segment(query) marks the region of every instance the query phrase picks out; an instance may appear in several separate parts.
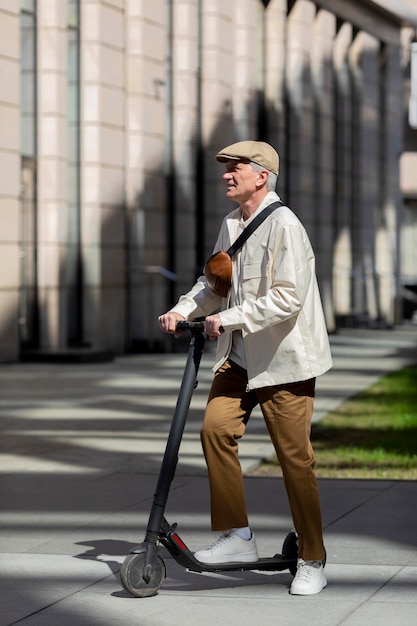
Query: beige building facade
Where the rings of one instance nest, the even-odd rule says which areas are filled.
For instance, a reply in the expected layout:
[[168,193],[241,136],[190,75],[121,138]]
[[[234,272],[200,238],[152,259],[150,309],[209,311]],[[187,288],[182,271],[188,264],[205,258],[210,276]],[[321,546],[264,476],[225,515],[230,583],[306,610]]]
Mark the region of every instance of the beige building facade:
[[249,138],[270,141],[282,157],[277,191],[306,225],[316,253],[319,280],[329,332],[344,323],[394,324],[404,316],[404,289],[417,284],[417,171],[417,130],[408,124],[411,52],[417,20],[413,2],[336,0],[152,0],[0,0],[0,361],[87,351],[155,350],[162,341],[155,320],[192,284],[210,253],[223,215],[230,209],[214,154],[226,144]]

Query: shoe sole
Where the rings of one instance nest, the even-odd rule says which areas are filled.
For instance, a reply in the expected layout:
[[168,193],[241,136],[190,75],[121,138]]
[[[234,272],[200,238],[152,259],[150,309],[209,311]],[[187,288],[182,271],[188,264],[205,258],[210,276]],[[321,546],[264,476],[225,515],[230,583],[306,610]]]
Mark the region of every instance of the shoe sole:
[[225,563],[223,564],[238,563],[256,563],[258,560],[258,556],[246,555],[232,555],[234,557],[226,560],[206,559],[204,560],[200,558],[195,554],[195,558],[199,561],[203,563],[210,564],[218,564]]

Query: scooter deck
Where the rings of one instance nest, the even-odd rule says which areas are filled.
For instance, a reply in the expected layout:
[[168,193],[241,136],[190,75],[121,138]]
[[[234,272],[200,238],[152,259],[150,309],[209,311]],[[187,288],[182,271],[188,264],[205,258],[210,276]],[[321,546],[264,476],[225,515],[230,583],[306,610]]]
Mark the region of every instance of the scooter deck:
[[271,557],[260,558],[256,561],[247,563],[239,562],[213,563],[208,564],[208,563],[199,562],[194,566],[188,565],[187,569],[196,572],[243,571],[272,571],[280,572],[288,569],[292,565],[294,560],[285,558],[282,554],[278,554]]
[[286,569],[293,569],[297,562],[297,554],[291,555],[276,554],[272,557],[267,557],[259,558],[255,561],[247,562],[240,562],[240,561],[220,563],[206,563],[198,560],[186,545],[175,530],[172,527],[169,532],[165,533],[160,537],[160,541],[176,561],[190,571],[199,572],[238,571],[258,570],[263,571],[282,571]]

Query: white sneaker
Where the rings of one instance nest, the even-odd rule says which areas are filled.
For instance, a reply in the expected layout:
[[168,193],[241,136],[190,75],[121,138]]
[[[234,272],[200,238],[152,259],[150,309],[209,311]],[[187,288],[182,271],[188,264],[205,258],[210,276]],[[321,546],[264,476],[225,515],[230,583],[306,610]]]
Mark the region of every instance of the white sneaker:
[[322,561],[305,561],[302,559],[298,559],[297,571],[289,590],[290,594],[295,595],[311,595],[319,593],[328,584],[324,573],[324,566]]
[[239,537],[233,530],[229,530],[220,536],[211,546],[206,549],[198,551],[193,555],[196,559],[204,563],[215,563],[254,562],[258,560],[258,554],[254,534],[249,540],[245,540]]

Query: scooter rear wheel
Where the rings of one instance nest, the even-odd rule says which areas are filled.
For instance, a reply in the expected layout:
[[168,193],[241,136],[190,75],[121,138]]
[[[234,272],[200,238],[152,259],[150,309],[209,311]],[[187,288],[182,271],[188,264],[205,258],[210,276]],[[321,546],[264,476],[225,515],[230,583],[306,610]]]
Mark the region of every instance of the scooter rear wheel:
[[290,531],[286,537],[283,543],[282,549],[282,553],[285,558],[293,560],[293,563],[289,566],[289,570],[294,577],[297,571],[298,545],[298,534],[294,531]]
[[163,560],[158,554],[152,573],[151,577],[148,583],[143,579],[143,569],[145,558],[145,553],[133,554],[127,556],[122,565],[120,573],[122,585],[127,592],[136,597],[142,598],[157,595],[159,589],[166,576],[166,568]]

